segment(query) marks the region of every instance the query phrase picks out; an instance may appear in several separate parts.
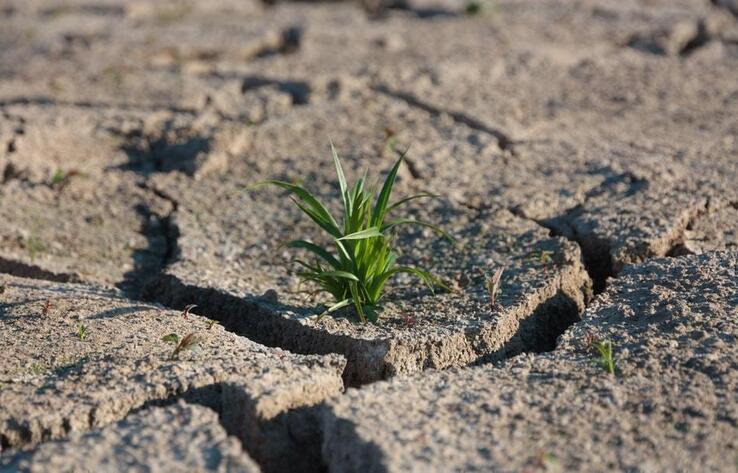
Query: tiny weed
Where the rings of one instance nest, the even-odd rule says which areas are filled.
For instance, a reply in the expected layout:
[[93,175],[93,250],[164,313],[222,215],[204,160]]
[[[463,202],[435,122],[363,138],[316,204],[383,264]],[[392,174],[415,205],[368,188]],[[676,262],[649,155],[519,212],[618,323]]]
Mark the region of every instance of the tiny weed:
[[179,339],[180,339],[179,335],[175,333],[171,333],[162,337],[162,341],[169,343],[175,344],[175,345],[179,343]]
[[182,317],[185,318],[189,315],[191,310],[197,307],[197,305],[193,304],[188,304],[183,310],[181,314]]
[[82,341],[85,341],[88,335],[88,329],[85,325],[80,323],[77,327],[77,331],[76,334],[78,338]]
[[212,329],[214,325],[218,324],[218,321],[213,319],[211,319],[206,321],[206,328],[207,330],[211,330]]
[[190,350],[197,353],[200,349],[200,339],[196,333],[192,332],[181,338],[175,333],[171,333],[163,337],[162,340],[168,343],[173,343],[175,347],[170,355],[169,359],[174,360],[178,359],[180,353],[186,350]]
[[615,375],[616,365],[615,360],[613,357],[613,343],[609,340],[595,340],[592,345],[599,357],[596,361],[598,365],[611,375]]
[[501,279],[504,271],[504,267],[500,267],[492,276],[487,278],[486,285],[489,294],[491,307],[494,308],[497,302],[497,295],[499,294],[501,283]]
[[465,13],[468,15],[476,15],[482,12],[483,8],[483,4],[478,1],[473,0],[468,2],[467,3],[465,7]]
[[352,188],[348,187],[341,164],[335,149],[331,143],[332,155],[337,174],[343,206],[342,225],[337,222],[327,209],[310,191],[299,185],[277,180],[270,180],[256,185],[274,185],[294,194],[293,201],[312,221],[329,234],[336,249],[335,254],[320,246],[306,240],[297,240],[286,243],[287,247],[306,250],[316,257],[312,263],[296,260],[304,269],[299,275],[304,280],[316,283],[323,291],[332,295],[335,301],[321,316],[347,306],[353,306],[362,322],[378,321],[378,305],[385,285],[390,278],[399,273],[408,273],[421,279],[432,291],[434,287],[446,287],[438,278],[427,271],[416,267],[398,265],[391,243],[393,230],[402,225],[415,225],[428,227],[452,241],[450,236],[434,225],[409,218],[389,218],[391,214],[409,201],[433,196],[426,193],[417,194],[389,203],[390,196],[400,166],[404,159],[404,154],[397,160],[387,176],[379,193],[366,187],[366,176],[358,180]]
[[489,0],[468,0],[464,8],[464,12],[468,15],[473,16],[485,14],[492,14],[496,12],[496,5]]
[[66,186],[73,177],[81,175],[77,170],[64,171],[58,167],[52,175],[50,183],[51,187],[61,189]]
[[37,362],[35,362],[31,364],[30,369],[31,373],[35,375],[39,375],[44,373],[46,370],[45,366]]
[[42,240],[36,235],[32,235],[25,239],[23,244],[28,252],[30,257],[32,261],[35,260],[38,255],[46,250],[46,246]]
[[66,178],[66,173],[62,170],[58,168],[54,171],[54,172],[51,178],[51,185],[53,186],[57,186],[61,184]]
[[531,469],[525,471],[544,471],[557,470],[559,465],[559,460],[557,456],[553,453],[544,450],[540,450],[530,463]]
[[116,87],[120,87],[123,84],[124,74],[123,70],[119,67],[114,66],[110,66],[105,68],[102,72],[102,74],[110,79],[114,83]]
[[526,257],[527,260],[537,262],[541,264],[545,265],[549,264],[553,262],[553,258],[552,257],[554,253],[553,251],[545,250],[541,250],[539,251],[533,251],[527,254]]
[[52,305],[51,303],[51,299],[47,299],[44,304],[44,305],[42,309],[42,314],[43,316],[47,316],[49,313]]
[[559,465],[559,461],[557,456],[553,453],[549,452],[542,452],[540,455],[540,463],[544,468],[548,469],[549,467],[553,467]]

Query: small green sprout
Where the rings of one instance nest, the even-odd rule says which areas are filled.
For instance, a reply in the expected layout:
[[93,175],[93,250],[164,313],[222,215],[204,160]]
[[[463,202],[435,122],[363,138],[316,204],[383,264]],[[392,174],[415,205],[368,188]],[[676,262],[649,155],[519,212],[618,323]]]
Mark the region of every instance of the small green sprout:
[[465,13],[468,15],[476,15],[482,12],[483,8],[483,6],[481,2],[474,0],[470,0],[472,1],[467,2],[465,6]]
[[162,337],[162,341],[174,344],[175,347],[170,355],[169,359],[174,360],[178,359],[180,353],[186,350],[190,350],[196,353],[200,350],[200,339],[196,333],[192,332],[181,338],[175,333],[171,333]]
[[78,338],[82,341],[85,341],[88,335],[88,329],[85,325],[80,323],[77,327],[77,331],[76,334]]
[[490,0],[468,0],[464,7],[464,11],[467,15],[472,16],[485,14],[486,15],[492,14],[496,12],[496,4]]
[[213,319],[211,319],[206,321],[206,328],[207,330],[211,330],[212,329],[214,325],[218,324],[218,321]]
[[103,69],[102,74],[110,79],[114,83],[116,87],[120,87],[122,85],[124,77],[123,78],[124,72],[122,68],[117,66],[110,66]]
[[23,244],[28,252],[30,257],[32,261],[35,260],[38,255],[46,250],[46,246],[42,240],[37,236],[32,234],[24,240]]
[[559,459],[554,453],[542,450],[538,454],[535,460],[534,465],[538,468],[545,471],[552,470],[556,470],[560,465]]
[[62,169],[58,168],[57,168],[52,175],[51,180],[51,185],[53,186],[57,186],[63,183],[67,177],[67,173],[65,173]]
[[343,207],[342,224],[338,223],[323,204],[308,190],[299,185],[277,180],[269,180],[256,185],[273,185],[294,193],[293,201],[299,209],[330,236],[336,252],[332,253],[327,249],[309,241],[297,240],[286,243],[287,247],[307,250],[316,258],[312,263],[296,260],[305,270],[298,274],[304,280],[316,283],[322,290],[332,295],[335,301],[321,316],[347,306],[353,306],[362,322],[378,322],[378,306],[385,285],[390,278],[399,273],[406,273],[416,276],[432,290],[436,287],[446,287],[438,278],[427,271],[413,266],[398,265],[392,246],[392,232],[400,225],[416,225],[430,228],[448,239],[454,240],[436,225],[408,218],[390,218],[391,214],[409,201],[435,196],[427,193],[415,194],[390,204],[390,195],[395,182],[398,170],[404,159],[404,153],[399,158],[389,172],[379,193],[366,187],[366,174],[349,189],[339,158],[331,142],[331,149],[338,180]]
[[536,261],[541,264],[549,264],[553,262],[553,257],[554,252],[549,250],[541,250],[537,251],[532,251],[526,255],[526,259],[532,261]]
[[33,362],[30,367],[30,369],[31,373],[35,375],[39,375],[45,372],[46,370],[45,366],[37,362]]
[[179,342],[179,335],[175,333],[171,333],[162,337],[162,341],[169,343],[178,344]]
[[497,296],[500,290],[501,283],[501,279],[504,271],[504,267],[499,267],[496,271],[492,276],[487,278],[486,285],[489,294],[491,307],[494,308],[497,302]]
[[599,354],[599,358],[596,360],[597,364],[610,374],[615,375],[616,365],[615,360],[613,357],[613,343],[609,340],[595,340],[592,345],[595,350]]

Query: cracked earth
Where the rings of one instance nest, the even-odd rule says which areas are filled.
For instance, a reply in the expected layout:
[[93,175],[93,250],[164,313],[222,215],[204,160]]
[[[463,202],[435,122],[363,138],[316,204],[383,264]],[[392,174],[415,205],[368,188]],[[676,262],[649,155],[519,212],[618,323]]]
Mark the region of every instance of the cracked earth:
[[[320,472],[545,471],[736,472],[738,465],[738,7],[734,0],[512,1],[413,0],[409,3],[256,1],[8,0],[0,6],[0,471]],[[456,290],[431,294],[412,278],[397,277],[388,287],[379,324],[362,325],[345,316],[316,318],[322,297],[304,294],[283,241],[320,236],[280,192],[250,187],[263,179],[302,180],[322,198],[333,201],[338,196],[328,138],[335,143],[349,176],[388,170],[401,151],[410,148],[395,191],[401,194],[428,191],[442,196],[427,206],[412,208],[412,216],[440,224],[457,238],[456,246],[418,229],[398,234],[404,262],[428,266]],[[163,336],[197,333],[200,348],[175,355]],[[614,346],[615,374],[603,370],[593,346],[606,339]],[[497,303],[491,307],[484,275],[505,267]]]

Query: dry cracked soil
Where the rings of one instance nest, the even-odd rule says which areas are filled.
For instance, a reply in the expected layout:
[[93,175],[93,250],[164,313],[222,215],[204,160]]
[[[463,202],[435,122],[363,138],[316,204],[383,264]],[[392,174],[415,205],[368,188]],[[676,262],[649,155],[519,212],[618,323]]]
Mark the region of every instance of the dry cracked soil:
[[[734,0],[442,0],[307,2],[244,0],[7,0],[0,3],[0,472],[472,472],[620,471],[635,472],[738,472],[738,3]],[[379,324],[360,324],[351,312],[318,318],[325,296],[304,290],[285,240],[323,237],[280,191],[252,186],[270,177],[303,183],[337,210],[338,191],[328,140],[335,142],[350,180],[364,172],[385,173],[402,152],[409,149],[395,193],[438,193],[438,199],[409,207],[410,216],[438,223],[455,237],[455,245],[424,229],[404,229],[396,235],[402,262],[431,267],[451,288],[433,294],[411,277],[395,277],[386,289]],[[485,279],[504,267],[499,293],[493,305]]]

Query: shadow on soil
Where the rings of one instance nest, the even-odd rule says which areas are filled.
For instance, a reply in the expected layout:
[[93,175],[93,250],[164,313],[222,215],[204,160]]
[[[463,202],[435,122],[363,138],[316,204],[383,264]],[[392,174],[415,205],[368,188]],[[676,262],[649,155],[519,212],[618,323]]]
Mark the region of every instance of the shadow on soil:
[[127,136],[127,141],[120,149],[125,152],[128,158],[128,162],[119,168],[131,171],[144,175],[149,175],[156,172],[165,172],[180,171],[192,177],[198,168],[197,158],[202,154],[206,154],[210,149],[210,139],[202,136],[186,137],[162,137],[153,139],[137,134]]
[[476,364],[501,361],[518,355],[522,353],[537,353],[549,351],[553,351],[556,347],[557,338],[572,325],[582,319],[577,302],[560,289],[553,297],[543,302],[536,308],[531,316],[521,321],[517,331],[500,349],[478,360]]
[[142,221],[141,234],[145,237],[147,244],[145,248],[137,248],[132,253],[133,268],[123,275],[123,281],[116,286],[130,297],[135,298],[139,297],[144,287],[152,280],[157,278],[176,250],[176,243],[179,231],[171,221],[171,215],[162,217],[156,214],[147,205],[137,205],[136,210]]
[[227,432],[241,441],[243,449],[256,461],[265,473],[274,473],[286,471],[306,473],[318,473],[327,471],[321,455],[322,436],[321,419],[322,405],[291,409],[265,421],[257,418],[255,402],[245,394],[244,387],[226,382],[222,382],[194,389],[162,399],[148,402],[128,414],[154,407],[170,405],[182,400],[207,407],[218,413],[220,423]]

